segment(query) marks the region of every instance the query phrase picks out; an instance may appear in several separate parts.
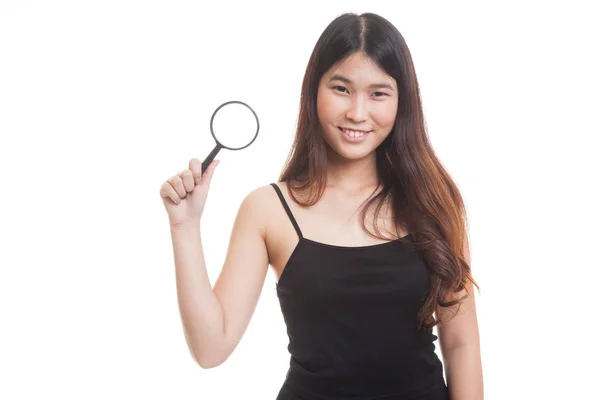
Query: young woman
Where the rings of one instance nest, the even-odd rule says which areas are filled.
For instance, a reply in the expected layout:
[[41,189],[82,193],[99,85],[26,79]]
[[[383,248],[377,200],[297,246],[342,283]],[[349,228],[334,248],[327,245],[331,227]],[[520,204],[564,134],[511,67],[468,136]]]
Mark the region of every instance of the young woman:
[[[414,66],[405,41],[394,25],[376,14],[345,14],[332,21],[319,38],[309,61],[302,88],[299,121],[292,151],[278,182],[253,190],[243,201],[235,221],[225,263],[213,289],[210,284],[205,267],[199,223],[217,160],[202,174],[200,160],[193,158],[187,169],[163,183],[160,193],[169,216],[175,261],[179,304],[188,345],[196,361],[204,368],[217,367],[230,356],[246,330],[262,290],[269,264],[277,275],[277,294],[288,330],[290,367],[277,399],[483,399],[483,383],[478,330],[469,255],[465,211],[460,192],[435,155],[428,140]],[[437,358],[432,328],[437,325],[444,364]]]

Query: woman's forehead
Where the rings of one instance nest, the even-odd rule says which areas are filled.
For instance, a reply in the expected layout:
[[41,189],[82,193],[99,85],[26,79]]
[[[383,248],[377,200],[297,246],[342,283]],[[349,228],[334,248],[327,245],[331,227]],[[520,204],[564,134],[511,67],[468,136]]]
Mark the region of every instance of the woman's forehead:
[[361,52],[351,55],[339,63],[333,66],[323,77],[326,83],[335,79],[350,85],[382,86],[385,84],[395,87],[395,80],[390,76],[371,59],[365,54]]

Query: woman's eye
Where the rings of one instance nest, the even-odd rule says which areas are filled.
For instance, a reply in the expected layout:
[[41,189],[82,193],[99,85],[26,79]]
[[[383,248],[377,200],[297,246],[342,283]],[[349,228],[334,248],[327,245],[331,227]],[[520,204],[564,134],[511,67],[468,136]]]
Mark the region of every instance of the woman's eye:
[[[334,86],[333,89],[340,92],[348,92],[346,88],[342,86]],[[388,94],[384,92],[374,92],[375,97],[383,97],[388,96]]]

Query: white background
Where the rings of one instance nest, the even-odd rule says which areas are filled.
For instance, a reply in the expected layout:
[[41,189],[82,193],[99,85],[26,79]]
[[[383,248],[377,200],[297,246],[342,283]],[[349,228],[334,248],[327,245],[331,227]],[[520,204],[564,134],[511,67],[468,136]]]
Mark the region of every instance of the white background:
[[303,2],[97,1],[1,1],[0,6],[0,234],[0,399],[168,399],[274,399],[286,375],[289,360],[286,331],[276,296],[274,274],[270,271],[252,322],[234,354],[220,367],[204,371],[193,362],[184,340],[176,298],[174,268],[167,216],[159,196],[160,183],[187,166],[191,157],[205,158],[214,144],[208,128],[212,111],[224,101],[238,99],[252,104],[262,123],[257,141],[241,152],[221,151],[202,223],[204,248],[211,281],[215,281],[224,260],[233,221],[242,199],[253,189],[276,181],[292,143],[304,70],[314,44],[328,23],[343,12],[378,12],[397,26],[409,45],[418,74],[430,135],[436,152],[461,189],[469,211],[473,273],[482,290],[477,297],[486,399],[591,399],[598,394],[597,300],[598,290],[598,154],[599,66],[597,51],[600,32],[591,2],[409,2],[337,1]]

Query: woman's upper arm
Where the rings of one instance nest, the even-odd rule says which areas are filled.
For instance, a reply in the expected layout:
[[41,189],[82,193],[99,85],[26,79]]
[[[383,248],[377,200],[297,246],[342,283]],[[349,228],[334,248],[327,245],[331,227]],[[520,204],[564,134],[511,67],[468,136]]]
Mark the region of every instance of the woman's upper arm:
[[[437,326],[442,354],[449,353],[449,351],[460,346],[469,345],[479,346],[479,331],[474,293],[474,286],[469,282],[466,288],[457,293],[453,293],[445,299],[447,301],[459,299],[466,296],[459,309],[458,313],[456,313],[458,306],[454,306],[436,313],[436,316],[443,322]],[[467,240],[463,245],[463,254],[466,262],[471,266],[471,258],[469,244]]]
[[254,190],[245,197],[241,204],[232,229],[231,236],[224,264],[213,289],[219,300],[223,312],[224,334],[224,341],[220,363],[224,362],[238,345],[251,320],[263,288],[269,264],[267,249],[265,243],[266,209],[265,205],[268,203],[270,186],[264,186]]

